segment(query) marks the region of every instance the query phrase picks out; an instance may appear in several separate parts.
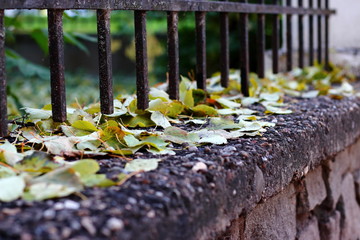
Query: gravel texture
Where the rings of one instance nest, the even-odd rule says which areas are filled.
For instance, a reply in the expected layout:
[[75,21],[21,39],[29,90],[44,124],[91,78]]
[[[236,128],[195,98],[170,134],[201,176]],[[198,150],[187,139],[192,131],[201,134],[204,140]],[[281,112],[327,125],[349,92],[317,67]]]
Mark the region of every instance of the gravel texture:
[[[360,135],[360,99],[352,98],[333,100],[327,97],[321,97],[314,99],[287,99],[294,113],[290,115],[274,116],[266,117],[268,121],[276,122],[276,127],[270,129],[261,137],[246,137],[230,141],[226,146],[209,146],[193,147],[179,151],[176,156],[164,156],[157,170],[136,175],[122,185],[104,189],[93,188],[83,191],[83,199],[79,196],[72,196],[65,198],[31,203],[20,200],[10,203],[0,203],[0,239],[20,239],[24,240],[43,239],[71,239],[75,240],[98,239],[189,239],[213,239],[233,219],[250,210],[260,201],[264,201],[280,191],[293,180],[299,178],[306,172],[354,142]],[[118,174],[125,161],[118,159],[99,160],[103,172],[110,176]],[[143,157],[141,152],[134,157]]]

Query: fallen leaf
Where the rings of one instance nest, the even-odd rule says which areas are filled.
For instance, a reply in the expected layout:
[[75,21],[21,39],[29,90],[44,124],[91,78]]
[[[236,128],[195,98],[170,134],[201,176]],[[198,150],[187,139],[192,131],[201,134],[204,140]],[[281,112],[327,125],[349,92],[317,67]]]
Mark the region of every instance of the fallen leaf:
[[129,162],[125,165],[125,171],[131,172],[146,171],[150,171],[154,170],[158,168],[158,162],[162,161],[159,159],[152,158],[154,159],[135,159]]

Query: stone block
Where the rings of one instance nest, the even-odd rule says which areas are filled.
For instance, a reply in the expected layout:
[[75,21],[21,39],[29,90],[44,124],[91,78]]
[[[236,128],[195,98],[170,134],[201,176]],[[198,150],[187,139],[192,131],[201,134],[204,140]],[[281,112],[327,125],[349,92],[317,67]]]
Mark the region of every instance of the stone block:
[[274,240],[295,239],[296,235],[296,196],[293,184],[292,184],[287,187],[282,192],[263,203],[255,207],[248,215],[246,219],[244,238],[246,240],[267,240],[269,239]]
[[334,209],[338,201],[341,194],[341,186],[344,174],[349,171],[351,162],[351,158],[349,154],[349,149],[345,149],[345,150],[341,152],[337,155],[333,161],[328,161],[324,166],[326,174],[325,183],[327,186],[327,195],[326,204],[329,208]]
[[341,215],[339,211],[334,211],[334,213],[325,220],[327,221],[320,221],[319,223],[320,235],[320,239],[323,240],[339,240],[340,238],[340,233],[341,229],[340,227]]
[[360,170],[356,171],[353,174],[355,185],[355,189],[356,199],[359,205],[360,205]]
[[341,185],[343,202],[341,208],[343,212],[344,218],[344,224],[341,233],[341,239],[356,240],[360,238],[360,208],[356,201],[355,190],[354,179],[351,173],[347,173]]
[[349,147],[349,154],[351,158],[351,160],[350,171],[353,172],[357,170],[360,170],[360,139],[358,139],[354,144]]
[[246,217],[242,216],[237,219],[233,220],[230,225],[226,230],[221,236],[217,237],[217,240],[243,240],[244,234],[245,222],[245,218]]
[[310,211],[314,209],[316,206],[321,204],[325,199],[327,195],[326,187],[323,179],[322,172],[322,167],[319,167],[308,173],[305,177],[305,185],[307,194],[307,198]]
[[298,240],[320,240],[320,235],[317,218],[316,217],[312,217],[307,223],[305,226],[298,230]]

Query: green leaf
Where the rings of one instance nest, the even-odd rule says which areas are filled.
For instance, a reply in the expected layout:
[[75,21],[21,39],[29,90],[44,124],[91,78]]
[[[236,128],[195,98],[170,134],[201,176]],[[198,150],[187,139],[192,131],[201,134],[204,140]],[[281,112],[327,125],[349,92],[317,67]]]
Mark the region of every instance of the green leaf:
[[204,90],[200,89],[193,89],[192,92],[193,97],[194,101],[194,105],[197,105],[201,103],[205,102],[206,98],[206,92]]
[[212,107],[205,105],[201,104],[201,105],[196,106],[190,109],[194,112],[194,116],[199,117],[214,116],[218,115],[217,110]]
[[132,135],[126,135],[124,138],[124,140],[128,147],[135,147],[141,145],[141,141],[140,141]]
[[12,177],[2,178],[0,180],[0,201],[7,202],[13,201],[17,199],[22,195],[25,188],[25,181],[23,177],[21,176],[10,176]]
[[38,119],[42,119],[44,120],[48,119],[52,116],[52,112],[48,110],[37,109],[25,107],[25,108],[22,109],[28,114],[29,114],[29,118],[34,120]]
[[92,174],[94,175],[89,175],[85,176],[81,179],[82,183],[87,187],[110,187],[115,185],[117,184],[113,181],[107,178],[105,174]]
[[136,159],[129,162],[125,165],[125,171],[131,172],[144,171],[150,171],[154,170],[158,168],[158,162],[162,161],[160,160],[162,159]]
[[89,51],[85,45],[78,40],[76,35],[73,34],[68,32],[64,32],[64,40],[65,42],[73,45],[77,47],[81,50],[87,54],[89,54]]
[[98,130],[94,125],[93,123],[87,121],[81,120],[77,120],[79,121],[75,121],[72,125],[72,127],[76,128],[77,129],[91,132],[98,131]]
[[273,106],[269,105],[265,105],[266,109],[265,113],[268,114],[277,114],[279,115],[290,114],[293,112],[290,110],[286,109]]
[[275,93],[261,93],[260,96],[261,99],[269,102],[276,102],[280,100],[280,97],[281,93],[279,92]]
[[32,176],[38,176],[51,171],[61,166],[61,165],[51,160],[50,156],[47,154],[43,152],[34,152],[32,155],[24,157],[24,159],[16,164],[14,167],[16,169],[23,172],[26,172]]
[[42,29],[34,29],[31,33],[31,37],[35,40],[38,45],[45,54],[46,55],[48,55],[49,50],[48,43],[48,36],[47,32]]
[[185,107],[181,102],[177,101],[172,101],[168,106],[165,113],[164,114],[172,118],[176,118],[184,111]]
[[227,144],[227,138],[221,134],[218,134],[221,132],[217,131],[206,131],[208,130],[199,132],[199,136],[202,138],[199,141],[199,143],[209,143],[218,145]]
[[150,127],[155,126],[155,123],[150,119],[151,117],[151,115],[147,113],[146,114],[140,115],[138,115],[134,117],[130,116],[122,117],[122,122],[124,125],[124,126],[133,128],[138,127]]
[[164,91],[157,88],[150,88],[150,92],[149,93],[150,99],[161,99],[162,101],[166,101],[166,102],[170,101],[169,94]]
[[216,101],[222,105],[222,106],[233,109],[236,108],[240,108],[241,106],[241,104],[227,99],[223,97],[219,97],[221,98],[217,98]]
[[71,141],[71,139],[70,138],[61,136],[62,137],[56,136],[52,136],[54,137],[49,137],[43,138],[43,142],[47,149],[49,153],[56,155],[60,155],[60,156],[79,153],[80,152],[74,149],[75,142]]
[[50,172],[42,176],[32,180],[27,192],[23,195],[26,200],[38,200],[38,201],[51,198],[60,197],[64,197],[74,193],[82,190],[83,186],[81,182],[79,177],[76,175],[74,170],[69,167],[63,167]]
[[99,165],[96,160],[87,159],[85,160],[81,160],[74,162],[70,165],[72,169],[80,175],[80,179],[85,176],[91,175],[97,173],[100,169]]
[[188,133],[188,132],[177,127],[169,127],[165,129],[164,134],[161,138],[166,141],[169,141],[178,144],[188,143],[190,144],[198,142],[200,138],[199,137],[196,133]]
[[179,87],[180,91],[179,96],[180,94],[180,101],[184,103],[186,106],[190,108],[194,106],[194,102],[195,102],[193,95],[193,91],[191,87],[191,82],[185,78],[182,77],[182,80]]
[[151,120],[158,126],[160,126],[165,129],[166,128],[171,126],[170,122],[168,120],[161,112],[160,112],[157,111],[153,112],[151,116]]
[[12,166],[14,165],[23,158],[23,155],[17,153],[17,150],[15,146],[11,144],[6,140],[4,144],[0,145],[0,162],[3,162],[8,164]]
[[0,165],[0,179],[10,177],[17,175],[16,174],[13,170],[8,167],[7,167]]
[[211,118],[209,124],[209,129],[217,130],[222,129],[239,129],[243,127],[244,126],[237,123],[236,124],[233,120],[225,118]]

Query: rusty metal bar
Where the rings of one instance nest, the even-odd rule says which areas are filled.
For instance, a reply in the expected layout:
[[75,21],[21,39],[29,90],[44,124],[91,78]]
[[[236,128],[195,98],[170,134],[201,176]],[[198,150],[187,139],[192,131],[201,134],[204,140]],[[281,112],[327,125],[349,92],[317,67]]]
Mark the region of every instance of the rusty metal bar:
[[7,86],[6,79],[5,56],[5,35],[4,14],[4,10],[0,10],[0,137],[4,137],[8,135],[7,113],[7,103],[6,84]]
[[125,10],[154,11],[181,11],[194,12],[198,11],[205,12],[223,12],[246,13],[278,14],[319,14],[324,15],[329,14],[334,14],[335,10],[327,10],[311,9],[270,5],[253,4],[233,2],[228,2],[200,0],[196,1],[190,0],[170,0],[166,1],[162,0],[143,0],[121,1],[117,0],[97,1],[81,1],[67,0],[57,1],[55,5],[53,0],[22,0],[19,5],[19,1],[11,0],[0,0],[0,9],[82,9],[91,9],[95,10],[100,9]]
[[[246,13],[241,13],[240,16],[240,64],[241,84],[241,88],[242,94],[246,97],[250,96],[249,95],[249,43],[248,38],[249,40],[248,29],[248,14]],[[242,2],[247,4],[247,0],[239,0]]]
[[67,117],[66,112],[66,102],[65,83],[65,79],[64,72],[65,74],[64,59],[64,51],[63,28],[62,20],[63,14],[63,10],[55,10],[51,9],[53,10],[48,10],[48,22],[49,44],[50,74],[51,72],[51,92],[52,108],[53,120],[56,122],[65,122]]
[[[286,67],[287,71],[291,71],[292,69],[293,64],[292,63],[293,59],[292,58],[292,38],[293,40],[292,33],[292,15],[287,15],[286,18],[286,25],[287,47],[287,63]],[[291,6],[291,0],[287,0],[286,2],[287,6]]]
[[[220,62],[221,72],[221,85],[226,88],[229,84],[229,71],[230,67],[229,44],[229,20],[228,13],[220,13],[220,28],[221,48],[221,55],[220,59],[221,63]],[[229,0],[223,0],[226,2]]]
[[[303,19],[303,15],[300,14],[298,17],[298,41],[299,39],[298,46],[298,60],[299,58],[298,64],[299,68],[304,68],[304,34]],[[303,0],[298,0],[298,5],[299,7],[303,7]]]
[[[314,58],[315,60],[314,53],[314,17],[313,15],[309,15],[309,65],[312,66],[314,65]],[[309,8],[313,8],[313,0],[309,0]]]
[[148,108],[149,104],[149,99],[148,95],[149,91],[148,74],[148,67],[147,44],[146,21],[146,11],[135,11],[134,17],[135,19],[135,35],[136,57],[136,65],[137,87],[137,105],[138,109],[144,110]]
[[[272,65],[273,73],[276,74],[279,72],[279,29],[279,15],[277,14],[275,14],[271,17],[273,18],[272,31]],[[276,5],[278,4],[278,0],[273,0],[273,4]]]
[[207,73],[206,56],[206,13],[204,12],[197,12],[195,13],[196,21],[196,38],[197,54],[196,73],[197,87],[200,89],[202,89],[206,90],[206,77]]
[[178,12],[168,12],[167,18],[168,24],[168,36],[167,40],[168,46],[168,57],[169,85],[169,94],[170,98],[175,100],[179,99],[179,75],[180,77],[179,68],[179,47],[178,24]]
[[[323,29],[322,24],[322,16],[320,15],[318,15],[317,20],[318,27],[317,30],[318,35],[317,38],[318,41],[317,56],[318,63],[321,64],[322,62],[322,33]],[[321,9],[322,7],[322,1],[320,0],[318,0],[318,8]]]
[[111,45],[110,24],[111,10],[97,10],[97,16],[98,38],[98,43],[99,65],[100,91],[100,95],[101,111],[104,114],[112,114],[114,110],[113,99],[113,91],[112,68],[112,58]]
[[[257,17],[257,23],[258,27],[257,31],[257,67],[258,67],[257,71],[259,78],[264,78],[265,76],[265,15],[263,14],[258,14]],[[258,0],[260,4],[265,4],[265,0]]]
[[[325,68],[326,70],[330,70],[329,50],[329,16],[325,16]],[[329,0],[325,0],[325,8],[328,9],[329,9]]]

